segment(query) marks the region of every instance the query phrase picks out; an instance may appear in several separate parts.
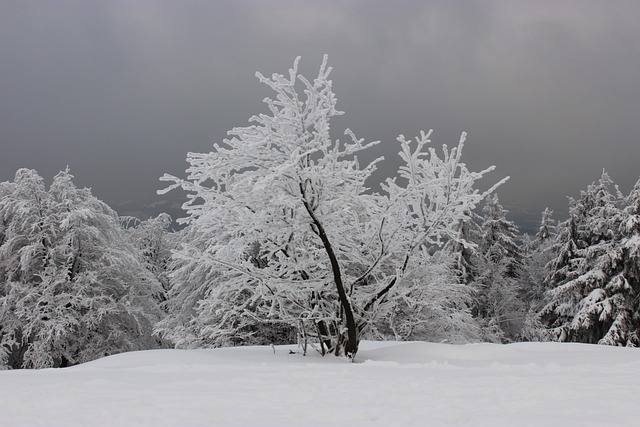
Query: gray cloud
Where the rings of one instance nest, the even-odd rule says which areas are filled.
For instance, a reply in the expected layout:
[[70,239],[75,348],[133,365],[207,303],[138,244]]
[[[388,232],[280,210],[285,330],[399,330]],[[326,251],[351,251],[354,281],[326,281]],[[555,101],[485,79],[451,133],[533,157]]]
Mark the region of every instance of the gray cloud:
[[[347,113],[334,124],[336,131],[350,126],[359,137],[383,140],[372,157],[385,154],[389,165],[381,177],[396,165],[395,137],[434,128],[434,144],[454,144],[464,129],[470,133],[465,155],[467,163],[475,170],[497,164],[494,180],[509,174],[513,179],[500,190],[501,200],[522,224],[533,224],[547,204],[559,214],[566,212],[566,196],[576,195],[606,169],[626,192],[640,176],[637,114],[640,110],[640,28],[635,21],[640,14],[637,2],[475,1],[236,1],[62,0],[58,1],[0,0],[0,180],[10,180],[18,167],[33,167],[48,179],[69,163],[79,185],[92,187],[96,195],[115,207],[126,205],[129,211],[159,210],[158,179],[164,172],[182,175],[187,151],[209,151],[212,143],[221,140],[232,127],[245,124],[251,115],[264,110],[260,100],[269,93],[254,79],[254,72],[286,72],[296,56],[303,55],[302,71],[315,74],[323,53],[329,54],[339,106]],[[175,194],[166,201],[174,205],[181,195]]]

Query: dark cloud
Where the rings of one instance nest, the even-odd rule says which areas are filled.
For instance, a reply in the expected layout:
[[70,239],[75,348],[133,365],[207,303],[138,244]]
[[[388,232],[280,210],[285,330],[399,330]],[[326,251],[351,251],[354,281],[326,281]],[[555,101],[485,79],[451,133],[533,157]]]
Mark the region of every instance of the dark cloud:
[[501,199],[522,225],[534,224],[547,204],[559,214],[566,212],[566,196],[575,195],[606,170],[627,192],[639,176],[640,145],[637,141],[640,105],[640,27],[636,22],[640,7],[636,2],[478,1],[233,1],[62,0],[58,1],[0,0],[0,180],[10,180],[18,167],[36,168],[47,179],[69,164],[79,185],[92,187],[95,194],[116,208],[130,212],[151,212],[178,203],[179,195],[170,196],[162,206],[154,191],[162,186],[158,179],[164,172],[183,174],[187,151],[209,151],[212,143],[225,137],[227,131],[263,109],[261,99],[269,93],[255,79],[254,72],[286,72],[296,56],[303,55],[302,71],[313,75],[324,53],[329,53],[340,108],[347,112],[334,126],[334,130],[350,126],[360,137],[383,140],[373,156],[386,155],[390,171],[395,164],[395,137],[434,128],[434,143],[455,144],[462,129],[470,133],[465,155],[467,163],[476,170],[497,164],[494,180],[509,174],[513,179],[500,190]]

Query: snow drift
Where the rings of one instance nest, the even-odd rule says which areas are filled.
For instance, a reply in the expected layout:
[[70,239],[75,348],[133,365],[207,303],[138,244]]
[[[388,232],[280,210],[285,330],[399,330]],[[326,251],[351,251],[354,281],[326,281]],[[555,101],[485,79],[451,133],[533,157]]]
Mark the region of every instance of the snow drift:
[[485,344],[452,345],[417,342],[363,342],[355,364],[336,357],[322,357],[313,351],[304,357],[296,346],[226,348],[210,350],[162,350],[126,353],[63,369],[0,371],[0,424],[8,426],[274,426],[391,426],[638,426],[637,409],[640,405],[640,353],[637,349],[564,343],[523,343],[507,345]]

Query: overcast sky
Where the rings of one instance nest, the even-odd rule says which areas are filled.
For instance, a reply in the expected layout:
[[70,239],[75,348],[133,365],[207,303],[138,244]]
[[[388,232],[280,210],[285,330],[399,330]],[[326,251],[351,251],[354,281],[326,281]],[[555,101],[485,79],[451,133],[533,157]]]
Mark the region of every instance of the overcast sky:
[[262,99],[270,92],[255,79],[254,71],[286,73],[296,56],[302,56],[302,73],[314,77],[324,53],[328,53],[339,108],[347,113],[334,123],[333,130],[352,129],[359,138],[383,141],[372,156],[386,155],[388,172],[397,166],[397,134],[412,136],[433,127],[433,144],[456,144],[461,130],[470,133],[463,157],[470,168],[479,170],[495,163],[498,169],[487,178],[487,185],[508,174],[512,179],[499,190],[500,200],[511,212],[510,217],[528,230],[548,205],[561,218],[566,217],[568,196],[576,196],[606,170],[625,193],[629,191],[640,175],[640,1],[602,1],[462,1],[293,0],[289,1],[105,0],[0,0],[0,181],[12,180],[18,167],[34,168],[48,181],[69,164],[77,185],[91,187],[94,194],[122,214],[148,215],[172,210],[184,194],[155,195],[163,185],[158,178],[166,172],[184,177],[186,152],[208,152],[233,126],[244,126],[251,115],[265,111]]

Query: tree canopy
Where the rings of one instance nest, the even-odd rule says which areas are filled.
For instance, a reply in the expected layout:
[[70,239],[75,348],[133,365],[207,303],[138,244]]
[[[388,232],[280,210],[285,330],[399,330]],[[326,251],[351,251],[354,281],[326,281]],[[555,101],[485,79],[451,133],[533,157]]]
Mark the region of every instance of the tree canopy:
[[195,334],[220,340],[255,336],[257,323],[289,326],[302,336],[315,338],[323,350],[352,356],[356,354],[361,336],[369,331],[380,312],[391,310],[403,287],[419,286],[419,280],[410,274],[432,250],[448,241],[460,239],[457,226],[497,184],[484,193],[476,190],[473,184],[494,168],[472,173],[460,159],[466,134],[453,149],[444,146],[440,155],[429,145],[431,132],[421,134],[413,140],[397,137],[402,163],[395,176],[382,183],[382,193],[371,192],[368,181],[381,159],[361,165],[358,155],[379,142],[366,143],[346,129],[344,140],[331,139],[330,120],[338,114],[326,56],[313,82],[298,74],[298,58],[287,76],[275,74],[268,78],[257,72],[258,79],[275,91],[275,98],[264,99],[269,111],[252,117],[250,126],[234,128],[222,143],[215,143],[211,153],[188,153],[187,179],[166,175],[161,179],[172,184],[165,191],[179,186],[189,194],[184,222],[201,236],[197,244],[184,243],[175,256],[181,266],[174,275],[176,295],[180,293],[194,271],[206,269],[210,280],[200,292],[202,297],[190,322],[201,325]]

